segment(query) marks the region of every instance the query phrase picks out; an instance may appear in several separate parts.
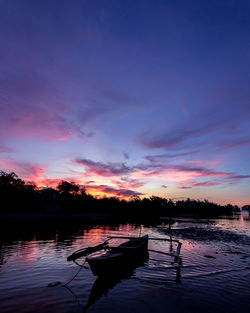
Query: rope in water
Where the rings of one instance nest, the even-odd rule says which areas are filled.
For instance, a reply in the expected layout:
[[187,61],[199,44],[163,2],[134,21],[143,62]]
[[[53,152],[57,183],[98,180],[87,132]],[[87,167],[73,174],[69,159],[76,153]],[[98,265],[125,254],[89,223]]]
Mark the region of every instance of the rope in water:
[[[88,254],[92,253],[90,252],[95,252],[95,250],[89,251],[89,250],[97,247],[102,246],[103,249],[109,249],[108,242],[110,239],[109,237],[108,239],[104,241],[104,243],[95,247],[88,247],[80,249],[74,252],[71,256],[71,257],[79,253],[80,252],[88,251],[89,252]],[[86,260],[86,258],[83,264],[79,264],[76,260],[77,259],[73,259],[73,262],[81,268],[77,271],[77,273],[66,283],[62,285],[65,286],[66,286],[75,279],[80,272],[82,268],[89,268],[85,266]],[[54,283],[51,283],[47,286],[52,287],[53,287],[61,284],[62,283],[58,281]]]
[[72,279],[69,280],[71,281],[69,281],[62,286],[67,286],[69,283],[73,281],[80,272],[82,269],[82,267],[80,267],[80,268],[76,274],[74,275]]
[[73,281],[80,272],[82,269],[82,267],[80,267],[80,268],[77,272],[73,277],[73,278],[68,281],[68,282],[63,285],[63,286],[67,286],[69,283]]
[[78,265],[80,267],[76,274],[74,275],[72,279],[71,279],[66,283],[62,286],[66,286],[75,279],[82,269],[83,268],[87,268],[83,265],[86,263],[86,259],[83,264],[79,264],[78,262],[74,260],[74,263]]
[[[74,261],[74,263],[78,265],[80,267],[78,271],[76,273],[69,281],[62,285],[62,286],[66,287],[71,282],[75,279],[82,269],[83,268],[87,268],[84,264],[86,263],[86,259],[83,264],[79,264],[78,262]],[[51,283],[47,286],[50,287],[54,287],[62,284],[60,283],[62,282],[57,281],[53,283]]]

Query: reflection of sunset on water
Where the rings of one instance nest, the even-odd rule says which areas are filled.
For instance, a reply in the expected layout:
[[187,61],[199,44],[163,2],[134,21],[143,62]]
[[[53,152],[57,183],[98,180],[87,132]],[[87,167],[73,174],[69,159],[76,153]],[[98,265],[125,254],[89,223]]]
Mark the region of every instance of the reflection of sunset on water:
[[[149,252],[149,260],[142,266],[135,269],[131,276],[123,280],[112,288],[106,297],[102,297],[92,307],[93,312],[99,312],[104,305],[110,312],[110,304],[115,302],[117,307],[120,308],[121,303],[127,303],[136,309],[140,310],[145,302],[145,293],[153,294],[156,289],[157,293],[154,297],[159,304],[164,300],[164,304],[169,293],[175,293],[168,299],[168,303],[175,300],[175,295],[188,293],[188,298],[194,303],[200,302],[200,308],[205,308],[208,303],[212,307],[218,307],[218,297],[223,308],[229,308],[233,301],[238,313],[246,313],[240,310],[242,302],[246,304],[248,297],[246,296],[248,283],[247,276],[247,268],[250,264],[248,255],[249,251],[249,237],[244,235],[249,231],[249,216],[245,214],[231,218],[215,219],[200,219],[182,218],[172,224],[171,231],[168,227],[168,223],[163,223],[152,226],[131,224],[97,225],[79,224],[69,229],[69,224],[61,225],[57,231],[50,231],[46,234],[45,228],[41,228],[41,232],[32,230],[25,235],[31,240],[20,240],[20,233],[18,232],[19,241],[7,242],[1,248],[2,257],[0,267],[0,294],[2,300],[0,304],[1,312],[8,312],[4,304],[10,305],[8,301],[11,296],[13,312],[17,310],[21,313],[27,313],[27,303],[32,306],[34,313],[37,309],[37,304],[45,312],[49,312],[50,306],[64,313],[64,308],[71,312],[75,312],[75,304],[70,295],[60,287],[51,290],[46,286],[50,283],[58,281],[65,283],[71,280],[79,269],[75,263],[67,261],[67,257],[79,249],[100,244],[110,236],[136,236],[147,234],[152,238],[157,237],[178,239],[182,242],[181,253],[183,264],[181,271],[181,284],[176,287],[176,268],[171,257],[155,252],[159,251],[167,253],[171,251],[171,244],[167,241],[149,241],[149,249],[154,250]],[[70,285],[82,303],[86,303],[95,278],[90,270],[83,268]],[[127,239],[113,239],[110,244],[115,247]],[[185,296],[182,300],[184,304],[177,302],[175,306],[183,309],[183,305],[187,308]],[[139,290],[143,293],[142,301],[138,302]],[[78,259],[79,265],[84,264],[84,257]],[[227,289],[230,293],[225,293],[225,280],[227,284]],[[177,244],[173,242],[172,247],[176,251]],[[144,312],[149,313],[147,307],[143,307]],[[125,304],[122,313],[127,312]],[[132,296],[137,293],[136,301]],[[100,255],[104,250],[95,254]],[[164,296],[160,294],[164,291]]]

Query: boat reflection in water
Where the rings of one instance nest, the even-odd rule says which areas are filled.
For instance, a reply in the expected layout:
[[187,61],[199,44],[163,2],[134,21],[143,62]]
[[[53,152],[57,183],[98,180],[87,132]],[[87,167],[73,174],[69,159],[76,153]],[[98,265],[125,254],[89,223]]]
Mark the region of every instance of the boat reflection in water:
[[130,279],[133,275],[135,271],[136,268],[140,266],[144,266],[145,262],[147,262],[149,258],[149,256],[148,252],[146,252],[139,258],[132,263],[128,264],[127,263],[127,267],[120,268],[119,272],[117,267],[115,271],[105,274],[107,275],[102,275],[98,276],[92,287],[91,291],[90,292],[87,304],[83,307],[83,312],[84,312],[92,305],[96,302],[103,296],[108,294],[108,292],[124,279]]

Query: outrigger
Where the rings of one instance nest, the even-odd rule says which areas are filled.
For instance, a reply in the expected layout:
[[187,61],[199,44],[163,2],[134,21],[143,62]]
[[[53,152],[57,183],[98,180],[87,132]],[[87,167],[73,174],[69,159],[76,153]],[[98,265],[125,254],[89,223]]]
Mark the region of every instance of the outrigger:
[[[67,258],[68,261],[75,260],[86,255],[86,259],[94,275],[100,277],[113,275],[128,270],[126,269],[134,268],[142,264],[148,257],[148,252],[158,253],[174,257],[174,263],[176,263],[176,268],[177,272],[176,277],[176,281],[180,281],[180,271],[182,263],[182,257],[180,256],[180,252],[182,243],[178,240],[172,239],[172,237],[168,238],[151,238],[147,235],[140,237],[111,236],[109,236],[104,242],[98,245],[81,249],[76,251]],[[156,250],[148,249],[148,240],[153,240],[170,241],[170,249],[169,253]],[[109,241],[113,239],[127,239],[129,240],[116,247],[109,246]],[[177,243],[177,248],[173,252],[173,243]],[[104,250],[103,254],[99,255],[95,253],[102,250]]]

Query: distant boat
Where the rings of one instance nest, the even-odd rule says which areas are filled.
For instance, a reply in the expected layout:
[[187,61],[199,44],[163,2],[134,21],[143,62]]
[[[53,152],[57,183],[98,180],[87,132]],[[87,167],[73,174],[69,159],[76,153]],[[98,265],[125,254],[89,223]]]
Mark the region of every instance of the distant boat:
[[127,270],[129,268],[138,266],[145,258],[148,254],[148,235],[141,237],[132,237],[124,243],[116,247],[110,247],[108,252],[98,256],[90,256],[85,259],[89,264],[92,271],[94,275],[99,276],[103,276],[110,275]]

